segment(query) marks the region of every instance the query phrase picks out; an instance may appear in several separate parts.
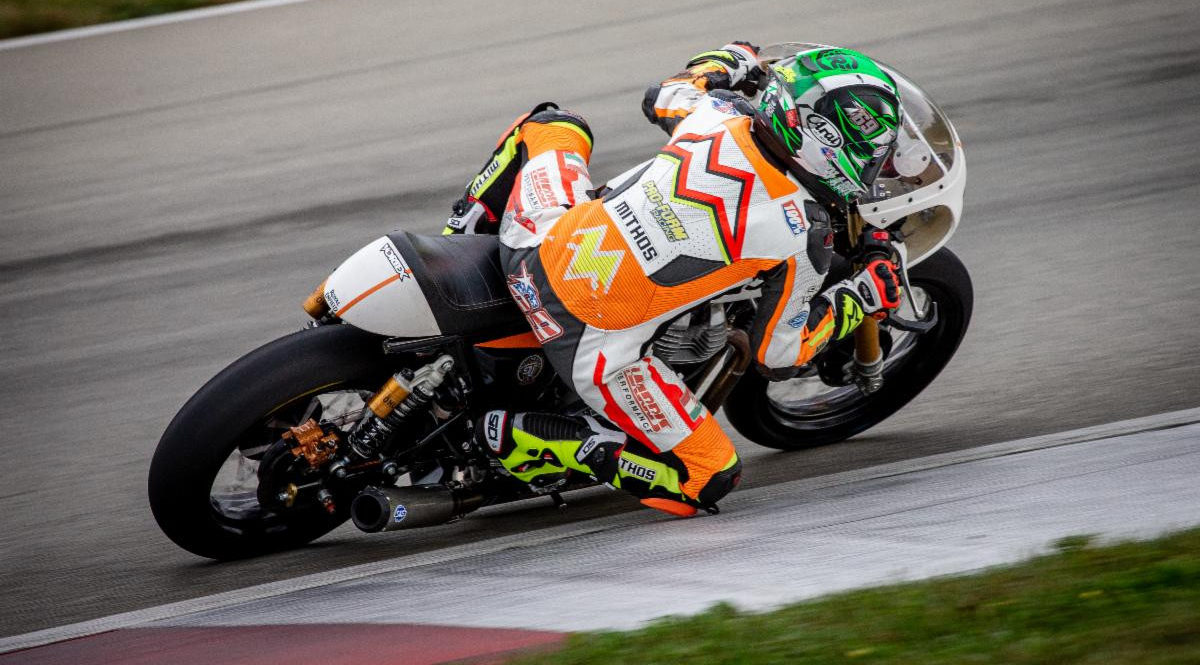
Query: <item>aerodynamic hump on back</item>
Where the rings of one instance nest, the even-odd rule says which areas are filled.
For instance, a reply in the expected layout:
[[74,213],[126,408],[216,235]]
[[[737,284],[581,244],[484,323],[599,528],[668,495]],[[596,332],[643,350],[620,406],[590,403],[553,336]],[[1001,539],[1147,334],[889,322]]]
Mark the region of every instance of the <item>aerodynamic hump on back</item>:
[[529,326],[509,295],[499,256],[499,243],[495,236],[456,235],[452,236],[423,236],[397,231],[372,242],[345,261],[326,281],[325,298],[334,313],[348,323],[380,334],[405,337],[422,337],[436,335],[489,336],[527,331]]

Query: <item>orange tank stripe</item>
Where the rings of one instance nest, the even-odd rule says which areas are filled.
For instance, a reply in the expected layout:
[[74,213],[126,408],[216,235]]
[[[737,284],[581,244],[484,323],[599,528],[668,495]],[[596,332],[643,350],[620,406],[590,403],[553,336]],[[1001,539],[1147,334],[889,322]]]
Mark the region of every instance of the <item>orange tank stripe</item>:
[[337,311],[336,315],[340,317],[361,301],[389,284],[400,280],[402,275],[396,274],[385,279],[367,290],[347,303],[344,307]]
[[757,352],[757,357],[759,364],[766,365],[765,354],[780,318],[785,310],[792,292],[796,268],[796,260],[794,256],[788,259],[786,263],[786,275],[780,299],[777,303],[766,328],[766,332]]
[[590,160],[591,146],[581,129],[563,124],[544,124],[537,122],[532,122],[524,125],[521,129],[521,138],[527,149],[527,157],[531,159],[540,154],[556,150],[563,150],[576,153],[582,156],[585,162]]
[[660,498],[644,498],[639,501],[642,505],[680,517],[693,517],[697,512],[696,508],[687,504],[675,500]]
[[751,119],[747,117],[740,117],[728,120],[723,123],[727,126],[735,141],[745,155],[772,199],[779,198],[796,192],[799,188],[787,176],[769,163],[754,143],[750,133]]
[[541,345],[536,336],[530,331],[500,338],[476,344],[475,346],[481,348],[540,348]]
[[[551,288],[570,313],[583,322],[601,330],[625,330],[685,306],[705,300],[778,265],[779,260],[761,258],[743,259],[722,267],[706,275],[676,286],[659,286],[645,275],[633,252],[624,239],[623,233],[603,207],[602,201],[596,200],[583,203],[570,210],[558,220],[539,248],[539,256]],[[607,290],[593,290],[588,279],[563,279],[574,259],[576,250],[567,245],[578,243],[573,238],[576,230],[607,227],[600,250],[624,252]]]
[[680,487],[684,494],[692,498],[697,498],[700,492],[716,473],[727,467],[736,455],[736,451],[730,439],[718,424],[715,418],[707,418],[688,436],[671,450],[687,467],[689,479]]

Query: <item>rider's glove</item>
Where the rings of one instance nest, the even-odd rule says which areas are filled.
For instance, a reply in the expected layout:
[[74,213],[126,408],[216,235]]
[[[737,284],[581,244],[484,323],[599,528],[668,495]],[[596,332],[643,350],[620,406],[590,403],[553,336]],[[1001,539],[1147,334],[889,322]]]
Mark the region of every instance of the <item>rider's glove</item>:
[[[706,63],[713,63],[720,66],[728,77],[728,84],[718,86],[751,95],[757,83],[755,72],[759,71],[758,47],[744,41],[735,41],[716,50],[704,52],[693,57],[687,64],[688,69]],[[726,83],[723,81],[710,79],[710,86]]]
[[860,300],[863,312],[880,319],[885,317],[888,310],[893,310],[899,307],[901,293],[900,282],[896,272],[896,266],[889,259],[874,259],[850,280],[851,287]]

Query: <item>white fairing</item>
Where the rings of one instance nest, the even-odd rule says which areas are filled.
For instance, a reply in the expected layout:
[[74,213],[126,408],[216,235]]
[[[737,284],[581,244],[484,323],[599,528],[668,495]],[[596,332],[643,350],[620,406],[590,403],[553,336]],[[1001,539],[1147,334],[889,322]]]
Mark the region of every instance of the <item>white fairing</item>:
[[879,63],[895,80],[900,91],[904,112],[903,125],[898,135],[891,173],[882,174],[875,182],[870,193],[859,201],[858,211],[866,222],[879,228],[886,228],[901,222],[900,229],[909,258],[908,266],[915,265],[944,245],[956,229],[961,217],[966,181],[966,164],[961,142],[953,126],[944,114],[919,87],[894,69]]
[[429,305],[412,271],[389,238],[385,236],[376,240],[359,250],[345,261],[330,275],[325,284],[324,296],[332,312],[346,322],[370,332],[398,337],[423,337],[441,334]]

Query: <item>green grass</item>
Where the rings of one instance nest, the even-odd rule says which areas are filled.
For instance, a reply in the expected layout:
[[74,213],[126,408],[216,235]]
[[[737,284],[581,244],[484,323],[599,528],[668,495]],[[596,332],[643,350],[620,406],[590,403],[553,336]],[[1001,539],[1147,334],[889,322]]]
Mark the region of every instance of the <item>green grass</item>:
[[5,38],[165,13],[230,2],[235,0],[0,0],[0,38]]
[[[638,632],[574,634],[563,651],[526,656],[513,662],[525,665],[624,664],[662,665],[804,663],[1005,664],[1064,663],[1164,665],[1200,663],[1200,529],[1150,541],[1094,547],[1086,536],[1060,540],[1057,552],[1022,564],[971,575],[855,591],[831,596],[761,614],[743,613],[728,606],[717,606],[698,616],[663,619]],[[663,597],[664,609],[669,609],[670,597]]]

